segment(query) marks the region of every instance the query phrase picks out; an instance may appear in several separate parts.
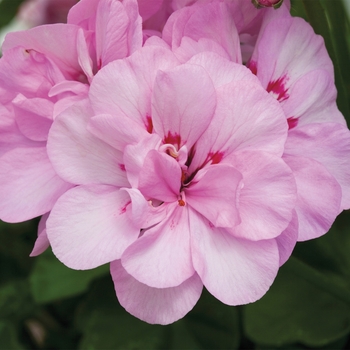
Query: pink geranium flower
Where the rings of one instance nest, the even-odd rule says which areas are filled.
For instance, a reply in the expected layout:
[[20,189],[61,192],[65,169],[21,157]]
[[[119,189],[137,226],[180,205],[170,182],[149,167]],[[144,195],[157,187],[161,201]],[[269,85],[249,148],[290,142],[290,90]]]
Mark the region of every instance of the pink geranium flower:
[[111,271],[119,301],[131,313],[147,322],[168,324],[184,316],[198,300],[203,285],[217,298],[229,305],[238,305],[255,301],[265,293],[274,279],[280,265],[290,255],[297,237],[297,223],[294,211],[296,196],[295,182],[291,171],[281,158],[287,134],[287,122],[280,106],[261,86],[254,75],[244,67],[212,53],[203,53],[195,56],[185,64],[181,64],[169,49],[151,46],[138,51],[128,58],[112,62],[101,70],[93,80],[89,95],[90,104],[85,102],[69,109],[56,118],[49,134],[48,153],[57,173],[65,180],[76,185],[57,200],[47,222],[47,233],[54,253],[67,266],[77,269],[89,269],[111,261]]
[[[16,222],[27,220],[48,213],[57,199],[73,185],[61,179],[54,170],[47,156],[46,147],[47,136],[55,117],[68,107],[86,98],[90,83],[98,70],[112,60],[128,56],[142,46],[142,28],[136,0],[126,0],[122,3],[115,0],[102,0],[95,3],[96,7],[94,12],[78,12],[74,6],[70,14],[68,24],[58,24],[41,26],[25,31],[8,34],[3,46],[3,56],[0,61],[0,106],[3,111],[0,132],[2,136],[0,156],[0,190],[2,194],[0,201],[0,218],[5,221]],[[49,245],[47,239],[45,244],[41,244],[39,250],[35,248],[35,252],[41,251]],[[45,241],[40,238],[37,243]]]
[[327,232],[341,210],[350,208],[350,134],[344,118],[338,109],[336,103],[336,91],[334,80],[333,65],[325,47],[322,37],[316,35],[309,24],[300,18],[273,19],[260,34],[248,66],[256,74],[264,88],[281,103],[289,125],[289,132],[283,158],[294,172],[298,188],[298,200],[296,209],[300,223],[299,240],[305,240],[315,238]]

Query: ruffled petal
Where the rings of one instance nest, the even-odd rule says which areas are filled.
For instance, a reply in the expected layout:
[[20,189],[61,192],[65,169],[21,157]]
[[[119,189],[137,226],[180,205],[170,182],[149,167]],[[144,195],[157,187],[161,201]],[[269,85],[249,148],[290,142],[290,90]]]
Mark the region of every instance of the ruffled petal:
[[211,166],[198,172],[198,173],[185,191],[186,195],[186,202],[193,208],[209,220],[215,227],[233,227],[241,222],[237,206],[242,177],[241,173],[231,166],[218,164]]
[[40,216],[50,211],[58,198],[72,186],[61,179],[54,170],[47,156],[45,145],[37,142],[37,147],[16,148],[4,154],[0,159],[0,191],[1,195],[0,202],[0,216],[1,220],[9,222],[19,222],[31,219],[35,217]]
[[273,240],[266,240],[255,242],[234,237],[228,233],[225,229],[215,228],[204,218],[194,212],[190,212],[191,244],[193,264],[204,285],[211,294],[224,303],[230,305],[240,305],[256,301],[266,293],[276,276],[279,266],[279,255],[277,243]]
[[139,282],[125,271],[119,260],[111,262],[111,273],[114,283],[116,294],[121,305],[130,313],[136,317],[151,324],[160,324],[164,325],[172,323],[185,316],[194,306],[198,300],[201,294],[203,285],[197,274],[195,274],[178,286],[167,288],[153,288]]
[[46,229],[46,222],[48,217],[50,213],[46,213],[41,217],[38,228],[38,236],[35,242],[32,252],[30,253],[30,257],[34,257],[39,255],[45,251],[50,245],[50,243],[47,236]]
[[349,156],[350,152],[350,132],[347,127],[339,124],[324,123],[322,124],[314,124],[304,125],[294,129],[290,130],[285,147],[285,154],[310,158],[315,160],[320,163],[333,175],[340,185],[342,190],[342,194],[341,209],[346,209],[350,208],[350,160]]
[[[211,123],[198,141],[196,145],[194,156],[189,169],[190,173],[208,163],[222,161],[231,154],[240,150],[252,150],[265,151],[278,156],[282,155],[287,134],[287,123],[283,112],[278,102],[272,98],[262,89],[260,85],[246,81],[239,81],[228,84],[217,89],[217,107]],[[216,158],[213,159],[214,154]]]
[[155,82],[152,99],[152,116],[154,129],[163,139],[164,143],[175,144],[179,150],[181,146],[186,145],[188,149],[195,143],[210,123],[213,117],[216,105],[216,93],[211,79],[203,68],[195,65],[189,65],[185,64],[171,70],[158,72]]
[[177,200],[179,195],[181,183],[181,168],[175,159],[165,153],[161,153],[155,150],[151,150],[146,157],[139,176],[138,188],[147,199],[156,199],[162,202],[173,202]]
[[61,177],[74,184],[109,184],[119,186],[128,186],[128,183],[122,158],[122,153],[93,135],[87,129],[87,125],[91,116],[93,115],[90,107],[87,101],[82,101],[66,110],[56,118],[50,131],[47,148],[49,156],[57,172]]
[[165,288],[178,286],[193,275],[194,271],[191,258],[190,239],[190,234],[188,214],[186,207],[181,207],[176,204],[164,204],[172,207],[167,218],[157,225],[150,229],[127,249],[122,256],[122,264],[126,271],[140,282],[151,287],[160,288]]
[[297,195],[297,191],[293,174],[290,168],[286,165],[282,159],[273,155],[262,152],[246,152],[248,151],[235,154],[227,160],[239,171],[243,174],[243,185],[241,189],[238,201],[239,214],[241,219],[241,224],[229,231],[237,237],[253,240],[269,239],[274,238],[280,235],[282,231],[286,229],[292,218],[293,210],[296,204]]
[[58,259],[70,268],[79,269],[90,269],[120,258],[126,247],[136,240],[141,229],[135,226],[128,213],[131,209],[131,202],[128,193],[107,185],[93,185],[91,186],[79,186],[72,189],[59,199],[53,209],[47,222],[47,234],[54,253]]
[[298,240],[303,241],[316,238],[328,232],[336,217],[341,211],[340,207],[342,194],[340,185],[332,175],[325,169],[323,165],[312,159],[299,156],[289,156],[285,155],[283,158],[293,172],[297,187],[297,200],[295,209],[298,215],[299,227],[299,233]]
[[291,221],[287,228],[275,239],[277,243],[279,251],[280,259],[280,267],[288,260],[291,255],[294,248],[298,239],[298,233],[299,225],[297,213],[293,210],[293,216]]
[[96,115],[101,114],[119,115],[128,117],[136,121],[146,129],[149,124],[149,118],[152,118],[151,111],[151,97],[154,80],[158,70],[164,70],[176,66],[178,62],[171,50],[166,49],[154,46],[148,46],[139,51],[135,52],[132,56],[125,59],[112,62],[101,70],[95,76],[90,89],[90,97],[91,103]]

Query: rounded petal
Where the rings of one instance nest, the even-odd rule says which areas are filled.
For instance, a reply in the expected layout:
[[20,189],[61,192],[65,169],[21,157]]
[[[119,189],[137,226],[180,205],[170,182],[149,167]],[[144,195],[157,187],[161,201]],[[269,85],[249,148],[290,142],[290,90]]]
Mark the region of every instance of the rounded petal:
[[191,258],[190,245],[190,232],[189,228],[187,208],[178,206],[177,203],[172,205],[174,209],[170,211],[167,218],[149,230],[145,231],[144,235],[126,249],[121,259],[122,264],[126,271],[140,282],[151,287],[160,288],[165,288],[178,286],[193,275],[194,271]]
[[153,288],[141,283],[128,274],[121,264],[119,260],[111,262],[111,273],[114,283],[115,289],[119,302],[128,312],[142,320],[151,324],[160,324],[164,325],[172,323],[185,316],[194,306],[198,300],[201,294],[203,285],[197,274],[195,274],[178,286],[167,288]]
[[178,200],[181,184],[181,168],[175,159],[165,153],[161,153],[155,150],[151,150],[147,155],[140,173],[138,184],[138,188],[147,199],[156,199],[162,202],[174,202]]
[[171,70],[165,71],[159,71],[156,77],[153,91],[152,102],[152,116],[154,129],[163,139],[164,143],[176,144],[178,148],[186,144],[188,150],[195,143],[210,123],[213,117],[216,105],[216,93],[212,81],[206,72],[204,68],[194,65],[190,65],[184,64]]
[[341,187],[342,191],[341,209],[346,209],[350,208],[350,160],[349,156],[350,152],[350,132],[347,127],[340,124],[323,123],[321,124],[312,124],[304,125],[289,131],[287,141],[285,147],[285,154],[310,158],[315,160],[323,165],[329,172],[337,180]]
[[283,112],[278,102],[276,101],[263,90],[260,85],[246,81],[236,81],[221,87],[217,89],[217,107],[212,121],[197,143],[194,156],[189,169],[191,173],[210,161],[212,156],[216,154],[220,154],[220,158],[224,161],[229,155],[240,150],[254,150],[263,151],[280,156],[282,155],[287,134],[287,123]]
[[292,172],[282,159],[273,155],[261,152],[239,152],[230,157],[229,161],[236,169],[242,173],[243,178],[242,183],[243,183],[238,200],[239,214],[242,222],[230,232],[237,237],[253,240],[269,239],[274,238],[280,235],[282,231],[286,229],[292,219],[292,215],[296,202],[297,191],[294,178]]
[[126,247],[136,240],[141,229],[135,226],[128,213],[131,209],[130,197],[126,191],[121,191],[111,186],[100,185],[92,186],[79,186],[72,189],[60,198],[52,210],[47,222],[47,234],[54,253],[61,262],[73,269],[90,269],[120,258]]
[[240,305],[256,301],[266,293],[276,276],[279,266],[279,254],[277,244],[274,240],[266,240],[255,242],[234,237],[228,233],[225,229],[218,228],[214,228],[206,219],[191,211],[190,216],[191,244],[193,264],[204,285],[211,294],[224,303],[230,305]]
[[275,239],[277,243],[279,251],[280,259],[280,266],[282,266],[288,259],[291,255],[294,248],[298,239],[298,233],[299,225],[297,213],[293,210],[293,216],[291,221],[287,228]]
[[147,46],[136,52],[130,57],[112,62],[98,72],[94,78],[90,90],[90,98],[92,106],[96,114],[105,114],[126,116],[137,121],[147,129],[149,122],[148,118],[152,118],[151,111],[151,99],[152,89],[157,71],[167,69],[176,66],[178,62],[171,50],[166,49],[154,46]]
[[210,221],[216,227],[234,227],[241,222],[239,215],[238,206],[238,200],[242,177],[241,173],[231,166],[218,164],[211,166],[199,171],[193,180],[185,191],[186,195],[186,202],[194,209]]
[[323,165],[312,159],[299,156],[286,156],[282,157],[293,172],[297,187],[297,200],[295,209],[298,215],[299,227],[299,232],[298,241],[303,241],[316,238],[328,232],[336,217],[341,211],[340,207],[342,194],[340,185],[332,175],[325,169]]
[[212,80],[215,88],[228,84],[235,81],[242,81],[240,80],[250,81],[257,84],[260,84],[257,78],[249,69],[242,65],[233,62],[212,52],[204,52],[196,54],[186,63],[198,65],[204,68]]
[[61,179],[54,170],[47,156],[45,145],[38,143],[37,147],[16,148],[4,154],[0,159],[0,216],[1,220],[9,222],[18,222],[25,221],[44,214],[50,211],[58,198],[72,186]]
[[50,243],[47,236],[46,229],[46,222],[48,217],[50,213],[46,213],[41,217],[38,228],[38,236],[35,242],[32,252],[30,253],[30,257],[38,256],[39,255],[45,251],[50,245]]
[[102,184],[110,184],[118,186],[128,186],[125,170],[123,166],[122,153],[93,135],[87,129],[87,125],[92,114],[90,107],[86,101],[82,101],[66,110],[56,118],[50,130],[47,148],[49,156],[57,172],[61,177],[74,184],[89,184],[93,183]]

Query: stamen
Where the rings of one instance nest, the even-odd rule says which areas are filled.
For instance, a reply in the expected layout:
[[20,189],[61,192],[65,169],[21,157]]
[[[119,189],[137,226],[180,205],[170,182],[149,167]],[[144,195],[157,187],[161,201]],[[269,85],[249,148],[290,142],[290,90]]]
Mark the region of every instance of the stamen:
[[186,204],[184,200],[180,199],[178,201],[179,206],[185,206]]

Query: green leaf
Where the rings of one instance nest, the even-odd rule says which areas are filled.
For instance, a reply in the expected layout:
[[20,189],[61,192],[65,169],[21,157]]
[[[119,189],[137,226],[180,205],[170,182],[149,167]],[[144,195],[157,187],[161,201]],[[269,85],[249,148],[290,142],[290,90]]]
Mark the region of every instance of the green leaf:
[[205,290],[204,290],[200,299],[194,308],[185,318],[188,327],[193,333],[199,343],[206,349],[238,349],[240,342],[239,315],[237,308],[228,306],[222,303]]
[[49,251],[48,251],[36,258],[35,264],[30,276],[30,281],[31,291],[34,298],[38,303],[45,303],[79,294],[85,292],[88,288],[89,284],[96,278],[106,274],[109,272],[109,265],[102,266],[95,269],[83,271],[70,269],[63,264]]
[[122,350],[131,349],[159,349],[170,348],[170,328],[157,325],[150,325],[132,316],[123,309],[119,304],[116,297],[111,279],[108,277],[95,282],[77,318],[78,325],[83,332],[83,336],[80,344],[79,349],[93,350],[104,349]]
[[18,320],[26,316],[31,313],[34,308],[34,304],[30,294],[29,283],[25,280],[18,280],[16,281],[12,281],[0,287],[0,319],[7,319]]
[[269,292],[260,300],[244,307],[244,328],[248,337],[253,341],[260,344],[280,347],[287,344],[298,343],[302,343],[308,346],[324,346],[348,334],[350,330],[350,307],[331,295],[326,291],[322,290],[299,275],[295,274],[289,266],[292,262],[288,261],[281,269],[276,279]]
[[0,323],[0,350],[22,350],[24,349],[23,345],[19,342],[17,333],[16,328],[13,324],[6,321],[1,320]]

